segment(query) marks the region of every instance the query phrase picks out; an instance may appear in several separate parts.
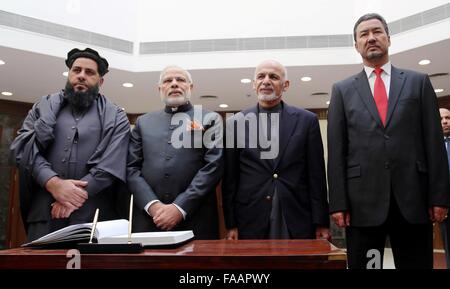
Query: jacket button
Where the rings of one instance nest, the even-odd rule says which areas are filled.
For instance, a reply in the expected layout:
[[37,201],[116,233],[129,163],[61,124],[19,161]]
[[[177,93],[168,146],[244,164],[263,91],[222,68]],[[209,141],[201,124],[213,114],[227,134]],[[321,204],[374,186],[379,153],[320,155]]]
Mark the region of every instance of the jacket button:
[[390,139],[389,135],[384,135],[384,137],[387,141],[388,140]]
[[384,166],[386,168],[384,169],[389,169],[390,167],[390,163],[389,162],[385,162]]
[[269,195],[267,195],[265,199],[270,202],[272,199],[273,198]]
[[278,174],[274,173],[276,174],[273,174],[273,178],[276,179],[278,178]]

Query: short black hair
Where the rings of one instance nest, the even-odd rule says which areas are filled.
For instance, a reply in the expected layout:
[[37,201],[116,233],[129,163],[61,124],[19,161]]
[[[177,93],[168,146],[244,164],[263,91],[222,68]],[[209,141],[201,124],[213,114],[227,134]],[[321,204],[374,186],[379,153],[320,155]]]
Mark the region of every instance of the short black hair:
[[361,22],[367,21],[372,19],[376,19],[380,21],[382,23],[387,34],[389,37],[389,31],[387,23],[385,19],[380,15],[376,13],[369,13],[360,17],[357,21],[354,26],[353,33],[354,39],[356,43],[356,30],[358,26]]
[[102,76],[104,76],[108,71],[109,64],[108,63],[106,59],[100,56],[98,52],[90,48],[87,48],[83,50],[77,49],[79,48],[75,48],[68,52],[67,58],[65,62],[68,68],[70,69],[76,59],[81,57],[85,58],[89,58],[93,60],[97,63],[98,67],[98,73]]

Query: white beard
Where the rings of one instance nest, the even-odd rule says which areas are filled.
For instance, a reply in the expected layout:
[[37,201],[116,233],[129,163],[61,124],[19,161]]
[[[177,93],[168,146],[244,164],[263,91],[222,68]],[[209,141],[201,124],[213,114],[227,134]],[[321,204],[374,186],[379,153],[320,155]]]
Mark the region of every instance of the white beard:
[[186,103],[189,101],[191,94],[191,93],[189,90],[186,94],[174,97],[165,97],[165,96],[161,94],[161,98],[164,103],[168,106],[173,107],[177,107]]
[[258,100],[261,101],[266,102],[270,102],[275,100],[279,98],[279,97],[274,94],[276,93],[273,93],[269,95],[263,94],[258,94]]

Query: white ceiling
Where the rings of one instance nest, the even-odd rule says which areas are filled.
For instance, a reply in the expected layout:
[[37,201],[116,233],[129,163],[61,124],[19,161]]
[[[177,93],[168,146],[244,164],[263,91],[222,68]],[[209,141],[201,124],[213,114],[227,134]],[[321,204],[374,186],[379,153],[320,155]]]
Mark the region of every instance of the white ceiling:
[[[62,58],[39,54],[0,46],[0,58],[7,63],[0,66],[0,91],[12,91],[14,96],[6,96],[0,95],[1,99],[12,100],[31,103],[36,101],[42,96],[60,89],[64,86],[66,79],[61,73],[67,69]],[[236,68],[234,69],[213,69],[191,70],[194,82],[194,91],[192,100],[194,104],[201,104],[212,110],[239,110],[256,103],[256,98],[252,90],[252,85],[239,83],[241,78],[251,78],[253,74],[253,68]],[[284,95],[284,99],[290,104],[308,108],[325,108],[330,96],[310,96],[314,93],[321,92],[330,93],[333,83],[361,70],[361,64],[348,65],[294,66],[288,66],[288,73],[291,83],[289,91]],[[113,68],[105,77],[105,82],[101,91],[119,105],[125,108],[128,113],[141,113],[157,109],[162,107],[157,90],[159,72],[131,72]],[[421,71],[428,74],[441,73],[450,73],[450,39],[442,41],[396,54],[391,56],[392,63],[396,66]],[[450,76],[432,78],[433,87],[445,89],[438,96],[448,95],[450,91]],[[425,58],[431,59],[432,63],[427,66],[418,66],[418,61]],[[216,95],[218,99],[199,99],[200,95]],[[122,88],[122,82],[133,82],[134,88]],[[312,76],[312,82],[300,82],[302,76]],[[221,103],[229,104],[229,108],[223,109],[218,108]]]
[[[28,31],[12,26],[0,26],[0,59],[7,63],[0,66],[0,91],[14,92],[13,96],[0,95],[0,99],[33,103],[43,95],[54,92],[64,87],[66,79],[61,73],[67,70],[63,61],[67,52],[74,47],[82,48],[89,46],[99,51],[110,63],[110,68],[101,91],[129,113],[141,113],[161,108],[157,87],[159,72],[163,67],[173,64],[187,68],[192,74],[194,82],[193,103],[205,105],[210,110],[239,110],[257,103],[251,84],[241,84],[241,78],[252,78],[254,67],[264,59],[273,58],[287,66],[291,87],[283,97],[288,103],[306,108],[326,108],[329,95],[311,96],[315,93],[329,93],[333,83],[361,70],[361,59],[352,47],[334,47],[291,49],[190,53],[140,54],[139,46],[142,41],[159,41],[215,39],[231,37],[259,37],[350,34],[355,19],[364,13],[375,11],[381,13],[394,26],[411,25],[413,19],[424,22],[425,17],[432,19],[438,13],[445,14],[446,18],[392,34],[390,51],[393,65],[430,74],[450,72],[450,5],[444,0],[417,1],[401,0],[393,2],[389,0],[347,0],[338,4],[333,0],[302,1],[290,0],[264,0],[244,1],[232,0],[215,5],[206,0],[191,1],[175,0],[170,2],[137,0],[120,1],[100,0],[40,0],[19,0],[0,3],[0,10],[19,15],[33,18],[127,40],[134,45],[133,53],[125,53],[115,50]],[[433,87],[445,89],[438,96],[450,95],[450,75],[432,78]],[[418,61],[425,58],[433,61],[429,66],[419,66]],[[312,76],[311,82],[300,82],[302,76]],[[201,95],[215,95],[217,99],[200,99]],[[134,88],[122,88],[124,82],[134,83]],[[222,102],[230,106],[226,109],[218,108]],[[98,21],[100,7],[103,21]],[[170,14],[175,17],[176,21],[166,17]],[[272,16],[265,17],[269,10]],[[337,22],[336,17],[343,18]]]

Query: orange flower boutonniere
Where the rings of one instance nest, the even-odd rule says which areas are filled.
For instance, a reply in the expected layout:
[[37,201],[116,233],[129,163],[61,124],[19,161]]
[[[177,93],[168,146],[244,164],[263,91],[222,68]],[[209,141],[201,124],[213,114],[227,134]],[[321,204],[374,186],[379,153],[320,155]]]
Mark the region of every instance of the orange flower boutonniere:
[[194,131],[198,130],[203,131],[204,129],[205,128],[201,125],[202,124],[196,121],[197,120],[191,121],[189,120],[187,124],[187,131],[191,131],[195,130]]

